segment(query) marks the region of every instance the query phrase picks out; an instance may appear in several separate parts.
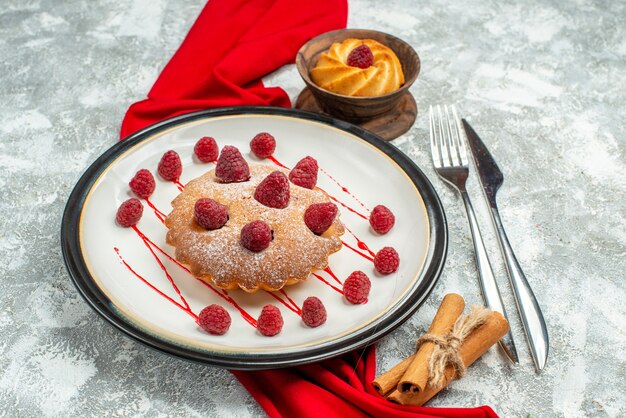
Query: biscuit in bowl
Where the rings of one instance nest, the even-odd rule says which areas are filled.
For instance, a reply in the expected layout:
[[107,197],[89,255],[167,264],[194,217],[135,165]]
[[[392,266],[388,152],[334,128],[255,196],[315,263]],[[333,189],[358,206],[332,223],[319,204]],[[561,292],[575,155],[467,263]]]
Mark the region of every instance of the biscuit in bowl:
[[[322,88],[337,94],[358,97],[368,97],[379,96],[390,93],[400,88],[405,81],[401,63],[395,53],[388,47],[372,39],[358,39],[350,38],[340,42],[334,42],[328,50],[321,53],[315,67],[311,69],[310,74],[312,81]],[[359,59],[359,55],[366,55],[365,60]],[[364,50],[363,54],[358,53]]]

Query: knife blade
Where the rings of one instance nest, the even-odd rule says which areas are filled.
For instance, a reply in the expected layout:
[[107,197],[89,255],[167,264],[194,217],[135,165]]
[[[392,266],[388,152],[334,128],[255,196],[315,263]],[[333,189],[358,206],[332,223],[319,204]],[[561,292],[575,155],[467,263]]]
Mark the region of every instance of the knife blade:
[[526,336],[535,367],[538,373],[545,367],[549,350],[549,338],[545,321],[537,300],[516,258],[503,226],[496,203],[496,194],[504,180],[503,174],[485,145],[467,121],[462,119],[463,126],[484,195],[490,208],[491,218],[495,227],[501,252],[503,256],[518,310]]

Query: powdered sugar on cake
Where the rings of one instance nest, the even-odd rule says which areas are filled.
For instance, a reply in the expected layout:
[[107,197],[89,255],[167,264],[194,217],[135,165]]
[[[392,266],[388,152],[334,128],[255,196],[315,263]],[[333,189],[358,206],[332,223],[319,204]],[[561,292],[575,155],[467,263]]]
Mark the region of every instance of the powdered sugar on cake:
[[[265,206],[254,199],[254,191],[261,181],[277,168],[271,166],[250,164],[251,180],[239,183],[220,183],[215,176],[215,169],[189,182],[182,193],[172,202],[173,210],[166,219],[167,232],[167,243],[176,247],[175,255],[178,260],[188,265],[195,275],[225,289],[235,289],[239,287],[251,293],[259,289],[274,290],[306,279],[313,270],[328,267],[328,256],[342,248],[340,237],[345,230],[338,216],[330,228],[320,236],[314,234],[306,225],[303,219],[304,212],[311,204],[329,202],[329,197],[319,189],[312,190],[290,184],[290,201],[285,209],[276,209]],[[228,207],[229,221],[218,230],[206,230],[197,225],[193,215],[195,202],[201,197],[209,197]],[[273,231],[273,239],[268,248],[256,253],[245,249],[240,243],[240,232],[244,225],[256,220],[261,220],[267,223]],[[277,169],[288,175],[289,170]]]

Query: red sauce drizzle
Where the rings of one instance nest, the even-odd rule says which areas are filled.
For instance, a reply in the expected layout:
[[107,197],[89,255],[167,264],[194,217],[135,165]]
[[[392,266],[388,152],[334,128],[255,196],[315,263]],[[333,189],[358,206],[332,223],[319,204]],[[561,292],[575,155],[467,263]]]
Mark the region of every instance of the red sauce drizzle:
[[342,191],[350,196],[360,205],[367,211],[369,212],[369,209],[353,194],[344,186],[341,184],[325,170],[322,168],[319,170],[323,173],[330,179],[340,187]]
[[[193,275],[190,270],[179,262],[173,257],[168,254],[145,235],[136,226],[132,226],[133,229],[149,248],[151,247],[157,250],[178,266],[212,291],[217,295],[226,301],[239,311],[242,317],[250,324],[256,327],[256,319],[253,317],[244,309],[224,290],[221,291],[216,288],[207,282]],[[158,261],[160,265],[164,267],[156,255],[151,248],[151,252]]]
[[331,269],[330,266],[327,267],[323,270],[328,273],[338,284],[343,285],[343,284],[337,277]]
[[[184,297],[181,293],[178,287],[169,273],[167,269],[163,264],[148,242],[142,236],[142,240],[144,244],[148,249],[155,259],[159,266],[166,276],[172,287],[179,296],[181,300],[187,309],[190,309],[189,305]],[[136,226],[132,226],[137,232]]]
[[349,211],[357,215],[366,220],[368,220],[368,217],[366,216],[342,202],[340,201],[335,197],[327,193],[330,198],[334,201],[338,203]]
[[244,320],[254,327],[257,327],[257,320],[253,317],[244,309],[229,295],[227,291],[223,289],[221,294],[217,289],[205,281],[196,277],[201,283],[210,289],[219,296],[228,302],[236,309],[239,311]]
[[267,156],[268,159],[278,166],[287,169],[289,169],[290,168],[284,165],[280,162],[274,157],[271,154],[268,158]]
[[373,258],[376,254],[362,241],[344,224],[345,229],[354,237],[357,242],[357,246],[362,250],[363,250],[367,251]]
[[166,215],[157,208],[156,207],[147,197],[145,200],[148,206],[153,210],[156,217],[157,217],[163,224],[166,218]]
[[343,295],[343,291],[332,284],[330,283],[321,276],[315,273],[310,273],[325,284],[327,285],[339,293]]
[[[130,272],[147,285],[161,296],[188,314],[196,321],[198,320],[198,316],[191,310],[188,304],[182,295],[178,292],[177,292],[183,301],[184,305],[176,301],[153,285],[146,279],[134,270],[125,260],[120,253],[119,249],[114,246],[114,250],[118,256],[121,262]],[[164,270],[168,276],[169,279],[169,275],[166,270]]]
[[299,315],[302,311],[300,307],[288,296],[287,292],[283,289],[280,290],[280,291],[294,307],[298,311]]
[[283,304],[287,308],[298,315],[301,315],[302,311],[300,307],[288,296],[284,289],[280,289],[280,293],[281,293],[285,296],[287,300],[283,299],[282,297],[278,295],[274,292],[266,291],[267,295],[268,294]]
[[173,181],[173,182],[181,192],[184,190],[184,185],[178,180],[180,179],[177,179]]
[[364,258],[368,260],[373,262],[374,259],[366,254],[351,246],[344,241],[342,240],[343,245],[344,245],[350,249]]

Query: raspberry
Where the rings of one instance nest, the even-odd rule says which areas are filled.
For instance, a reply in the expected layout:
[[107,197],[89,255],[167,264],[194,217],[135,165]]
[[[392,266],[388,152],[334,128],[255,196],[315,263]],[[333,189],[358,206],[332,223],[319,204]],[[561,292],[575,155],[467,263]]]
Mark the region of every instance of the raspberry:
[[254,198],[260,203],[268,207],[282,209],[288,206],[290,197],[289,181],[285,175],[279,171],[274,171],[267,176],[257,187],[255,191]]
[[136,225],[140,219],[142,215],[143,211],[143,206],[140,200],[136,198],[130,198],[121,204],[119,208],[116,215],[116,219],[119,225],[123,227],[128,227]]
[[325,308],[321,300],[314,296],[306,298],[302,306],[302,319],[305,324],[310,327],[316,327],[321,325],[326,322],[327,317],[327,313]]
[[370,291],[371,285],[369,278],[361,271],[353,271],[345,281],[343,285],[343,292],[346,299],[353,304],[361,304],[366,302]]
[[252,151],[257,157],[262,158],[266,158],[273,154],[275,150],[276,146],[275,138],[269,133],[264,132],[258,134],[251,140],[250,145]]
[[164,153],[158,165],[158,172],[162,178],[168,181],[175,181],[179,179],[182,172],[182,164],[179,155],[175,151],[171,150]]
[[333,203],[325,203],[313,204],[308,207],[304,214],[304,221],[308,228],[315,234],[320,235],[326,231],[332,224],[337,214],[338,210],[337,206]]
[[198,140],[194,147],[194,152],[200,161],[205,163],[217,161],[219,152],[218,146],[214,138],[210,137],[203,137]]
[[146,169],[141,169],[134,176],[129,183],[131,189],[138,197],[146,199],[151,196],[155,189],[155,180],[152,174]]
[[374,260],[374,266],[376,270],[381,274],[387,275],[394,272],[398,269],[400,260],[399,261],[399,256],[395,249],[391,247],[385,247],[376,253]]
[[216,176],[222,183],[227,183],[247,181],[250,177],[249,167],[238,149],[233,146],[224,146],[218,159],[215,172]]
[[241,230],[240,241],[243,246],[249,250],[255,252],[260,252],[268,247],[273,238],[272,232],[269,226],[265,222],[258,220],[246,224]]
[[288,175],[291,182],[301,187],[312,189],[315,187],[317,181],[318,167],[317,162],[313,157],[307,156],[298,162]]
[[257,321],[257,328],[262,335],[267,336],[273,336],[279,333],[282,329],[284,322],[280,310],[275,306],[269,304],[264,306],[260,315]]
[[201,198],[196,201],[194,208],[194,218],[197,224],[201,227],[210,230],[218,229],[224,225],[228,220],[228,212],[226,207],[213,199],[207,198]]
[[394,226],[395,222],[395,217],[391,211],[386,207],[382,205],[377,205],[372,211],[369,220],[371,226],[374,231],[380,234],[385,234]]
[[197,322],[199,326],[210,334],[217,335],[222,335],[227,332],[231,324],[231,318],[228,312],[222,307],[216,304],[212,304],[204,308],[200,313]]
[[347,65],[364,69],[369,67],[373,65],[374,58],[371,49],[367,45],[363,44],[352,50],[348,56],[347,61]]

